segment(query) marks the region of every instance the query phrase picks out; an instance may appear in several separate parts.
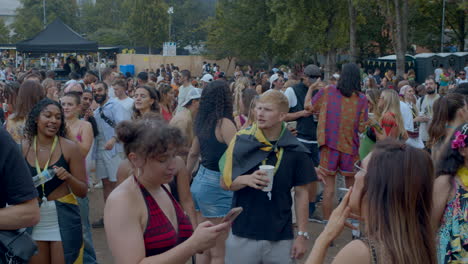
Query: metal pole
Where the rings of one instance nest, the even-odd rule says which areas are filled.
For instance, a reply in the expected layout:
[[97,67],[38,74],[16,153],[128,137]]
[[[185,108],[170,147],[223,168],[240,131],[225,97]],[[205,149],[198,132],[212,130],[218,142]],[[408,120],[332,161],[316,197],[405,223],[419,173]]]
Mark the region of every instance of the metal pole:
[[169,16],[169,36],[168,34],[169,38],[169,43],[171,40],[171,21],[172,17],[170,13]]
[[441,33],[441,43],[440,52],[443,52],[444,44],[444,39],[445,23],[445,12],[446,0],[443,0],[442,18]]
[[46,5],[45,0],[43,0],[43,18],[44,28],[45,28],[47,23],[46,16]]

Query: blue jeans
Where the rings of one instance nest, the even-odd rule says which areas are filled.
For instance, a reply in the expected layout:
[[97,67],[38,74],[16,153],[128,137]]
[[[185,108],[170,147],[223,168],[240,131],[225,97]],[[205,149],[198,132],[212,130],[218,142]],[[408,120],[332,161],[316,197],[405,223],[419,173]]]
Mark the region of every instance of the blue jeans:
[[78,202],[80,210],[81,218],[83,229],[84,252],[83,259],[83,264],[97,264],[96,255],[93,244],[91,229],[91,226],[89,220],[89,201],[88,197],[82,198],[77,197]]
[[201,165],[198,172],[192,183],[191,190],[193,200],[195,208],[195,210],[201,212],[202,216],[206,218],[220,218],[225,216],[231,208],[232,202],[233,192],[224,190],[220,187],[220,181],[221,173],[219,172],[208,169]]

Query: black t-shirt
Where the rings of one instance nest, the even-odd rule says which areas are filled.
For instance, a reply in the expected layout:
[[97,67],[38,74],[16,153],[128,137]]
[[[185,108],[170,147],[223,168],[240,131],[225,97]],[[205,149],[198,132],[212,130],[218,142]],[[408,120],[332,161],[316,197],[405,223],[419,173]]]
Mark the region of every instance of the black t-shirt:
[[[312,115],[308,117],[301,117],[296,120],[297,122],[296,131],[297,129],[297,138],[310,141],[317,141],[317,127],[318,123],[314,119],[314,115]],[[289,112],[292,113],[298,112],[304,110],[305,100],[306,95],[309,88],[302,82],[297,84],[292,87],[297,98],[297,102],[296,106],[292,107]],[[318,92],[314,91],[313,96]]]
[[[243,207],[244,210],[234,222],[232,228],[233,234],[237,236],[257,240],[266,240],[271,241],[288,240],[294,238],[292,223],[292,215],[291,208],[292,204],[291,187],[304,185],[316,180],[317,177],[314,169],[311,157],[307,153],[301,152],[294,152],[285,150],[281,163],[274,177],[273,188],[271,194],[271,200],[268,199],[267,193],[250,187],[246,187],[238,191],[234,192],[232,207]],[[266,164],[275,166],[277,158],[273,151],[268,158]],[[259,165],[254,168],[245,174],[250,174],[257,170]]]
[[25,160],[20,150],[20,148],[6,131],[0,126],[0,208],[4,208],[6,204],[13,205],[22,203],[37,197],[38,195],[32,181],[32,177]]

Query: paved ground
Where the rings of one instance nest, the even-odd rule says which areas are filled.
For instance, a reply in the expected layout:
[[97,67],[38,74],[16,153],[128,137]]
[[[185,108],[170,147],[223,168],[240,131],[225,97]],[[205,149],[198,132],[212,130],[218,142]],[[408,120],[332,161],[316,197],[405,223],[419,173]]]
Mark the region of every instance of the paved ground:
[[[99,264],[109,264],[113,263],[113,259],[109,249],[108,248],[106,239],[104,229],[93,229],[93,234],[94,244],[98,259]],[[90,218],[91,222],[93,222],[102,216],[103,206],[102,189],[94,189],[89,193],[90,201]],[[334,242],[335,245],[329,249],[326,261],[325,263],[331,263],[333,258],[341,248],[349,242],[351,238],[351,233],[349,230],[345,230],[340,237],[336,240]],[[308,230],[312,238],[309,243],[309,252],[312,247],[314,242],[314,238],[315,238],[319,235],[323,228],[323,225],[314,223],[309,223]],[[300,264],[304,263],[306,257],[298,263]]]

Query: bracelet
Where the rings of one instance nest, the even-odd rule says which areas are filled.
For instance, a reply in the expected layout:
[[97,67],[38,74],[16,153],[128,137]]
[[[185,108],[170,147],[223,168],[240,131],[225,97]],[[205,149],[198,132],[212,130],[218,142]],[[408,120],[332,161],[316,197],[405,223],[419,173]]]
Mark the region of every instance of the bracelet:
[[311,239],[310,238],[308,232],[298,231],[297,234],[297,236],[302,236],[307,240]]

